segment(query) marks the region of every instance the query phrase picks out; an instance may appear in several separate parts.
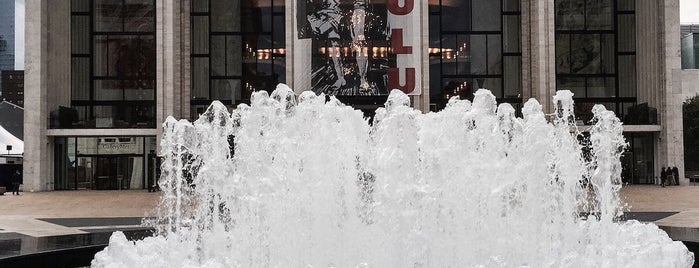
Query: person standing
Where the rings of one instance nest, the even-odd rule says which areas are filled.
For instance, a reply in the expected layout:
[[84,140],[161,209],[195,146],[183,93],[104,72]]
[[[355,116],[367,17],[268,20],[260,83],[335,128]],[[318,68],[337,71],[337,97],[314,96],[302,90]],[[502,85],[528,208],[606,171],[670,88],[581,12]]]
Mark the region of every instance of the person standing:
[[668,166],[666,171],[667,173],[667,179],[666,181],[668,186],[672,186],[675,185],[674,179],[674,175],[673,172],[672,167]]
[[660,175],[661,179],[661,186],[664,187],[665,187],[665,182],[667,177],[667,173],[664,166],[663,168],[662,166]]
[[13,195],[19,195],[19,189],[21,181],[21,174],[19,170],[16,170],[12,177]]
[[672,168],[675,184],[675,185],[679,186],[680,185],[679,180],[679,171],[677,167],[675,167],[677,166],[673,167],[673,170]]

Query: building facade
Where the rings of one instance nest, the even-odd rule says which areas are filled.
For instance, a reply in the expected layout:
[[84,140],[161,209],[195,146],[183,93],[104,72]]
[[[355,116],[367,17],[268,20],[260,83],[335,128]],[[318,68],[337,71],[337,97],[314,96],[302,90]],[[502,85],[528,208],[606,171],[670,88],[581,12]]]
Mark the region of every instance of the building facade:
[[[15,1],[1,1],[0,4],[0,74],[8,70],[15,70]],[[0,95],[3,95],[5,85],[0,83]]]
[[682,69],[699,69],[699,24],[688,24],[684,25],[681,25],[681,57]]
[[8,70],[3,70],[0,75],[0,80],[3,87],[2,94],[0,94],[0,98],[5,101],[9,102],[18,106],[23,107],[24,105],[24,71]]
[[625,183],[654,184],[661,167],[677,166],[683,179],[682,102],[687,89],[680,63],[679,0],[432,0],[428,1],[362,0],[113,0],[78,0],[66,1],[26,0],[25,132],[38,134],[25,137],[24,181],[26,190],[95,189],[139,189],[149,186],[154,174],[161,124],[168,115],[195,120],[213,100],[220,100],[230,108],[249,101],[252,91],[273,90],[277,83],[287,83],[298,93],[308,90],[335,96],[369,115],[384,102],[390,89],[397,88],[411,95],[413,106],[424,112],[440,110],[450,97],[472,98],[477,88],[488,88],[501,101],[518,108],[531,97],[539,100],[548,113],[553,110],[552,98],[558,88],[574,91],[578,123],[584,131],[591,118],[591,106],[599,102],[622,118],[629,147],[623,158]]

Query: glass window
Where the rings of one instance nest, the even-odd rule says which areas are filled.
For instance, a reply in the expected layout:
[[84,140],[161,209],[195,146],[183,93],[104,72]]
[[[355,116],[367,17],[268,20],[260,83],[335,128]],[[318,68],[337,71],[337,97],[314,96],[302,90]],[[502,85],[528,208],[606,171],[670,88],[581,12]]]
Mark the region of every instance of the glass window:
[[242,1],[241,6],[240,17],[243,24],[241,25],[242,31],[250,33],[268,33],[272,31],[273,18],[272,17],[272,12],[270,1],[266,0],[259,0],[257,1]]
[[469,52],[473,51],[475,53],[469,53],[470,59],[470,72],[464,72],[459,69],[460,73],[481,74],[487,74],[488,62],[487,64],[488,57],[487,50],[488,52],[487,39],[487,35],[470,35],[470,42],[468,48]]
[[90,51],[90,36],[89,32],[90,22],[90,16],[72,16],[71,21],[71,49],[73,54],[88,54]]
[[521,97],[521,57],[515,56],[504,57],[504,93],[504,98],[517,98]]
[[194,12],[208,12],[209,2],[208,0],[191,0],[191,11]]
[[477,89],[472,78],[443,78],[442,81],[443,89],[440,91],[442,92],[441,101],[446,102],[450,98],[454,96],[458,96],[462,99],[473,99],[473,94]]
[[618,36],[619,52],[635,52],[635,43],[636,39],[635,34],[636,29],[635,24],[635,15],[631,14],[620,14],[617,19],[618,21]]
[[615,90],[615,79],[611,77],[604,78],[602,77],[594,77],[592,78],[587,78],[587,97],[595,98],[596,97],[600,98],[611,97],[616,97]]
[[635,0],[617,0],[617,7],[618,11],[634,11],[635,9]]
[[443,1],[435,3],[429,18],[430,50],[430,82],[431,110],[441,110],[450,96],[459,96],[464,99],[472,99],[474,91],[480,88],[488,88],[501,101],[521,103],[521,17],[519,0],[492,1],[486,0],[467,0],[465,1]]
[[192,40],[191,45],[191,54],[209,54],[209,25],[208,16],[192,16],[191,22],[192,26],[191,35]]
[[152,0],[124,0],[124,30],[128,32],[150,32],[155,30],[155,5]]
[[[241,76],[242,66],[240,63],[242,60],[242,51],[243,47],[242,42],[240,36],[227,36],[225,42],[226,42],[225,57],[225,72],[227,76]],[[269,54],[269,51],[259,51],[256,53],[265,53]]]
[[442,31],[466,31],[472,29],[471,24],[472,20],[471,16],[464,14],[471,14],[471,5],[470,1],[467,0],[463,1],[454,1],[447,5],[442,4],[441,11]]
[[619,74],[618,72],[619,85],[620,97],[636,97],[636,59],[635,55],[624,55],[619,57]]
[[502,79],[500,78],[476,78],[472,80],[475,81],[473,85],[475,89],[481,89],[481,88],[490,90],[495,97],[497,98],[501,98],[503,97],[502,86]]
[[117,80],[96,80],[94,85],[95,91],[95,100],[123,100],[123,93],[121,81]]
[[557,77],[557,90],[569,90],[574,93],[574,97],[577,98],[583,97],[587,97],[585,93],[585,78],[579,77]]
[[156,173],[152,166],[157,163],[150,159],[155,157],[153,153],[155,137],[62,137],[56,139],[54,145],[55,160],[54,167],[56,176],[54,181],[56,189],[67,190],[90,189],[114,190],[135,189],[145,189],[146,173],[150,177]]
[[211,36],[211,75],[216,76],[226,76],[226,55],[227,49],[226,44],[227,44],[226,40],[226,36],[220,35],[222,36]]
[[192,76],[191,89],[190,93],[192,99],[209,99],[209,57],[196,57],[191,59],[191,68]]
[[503,36],[504,40],[504,52],[509,53],[519,53],[521,50],[521,34],[520,29],[521,21],[519,15],[509,15],[507,16],[503,16],[504,22]]
[[219,100],[240,100],[242,96],[241,91],[241,84],[240,80],[236,79],[213,79],[212,82],[212,98]]
[[430,48],[439,47],[440,31],[439,33],[440,25],[440,16],[435,15],[431,15],[430,17],[429,15],[429,44]]
[[502,67],[503,69],[502,60],[502,46],[501,35],[487,35],[487,54],[488,70],[488,74],[502,74]]
[[[155,0],[97,0],[93,1],[73,0],[71,10],[71,86],[71,108],[64,108],[51,112],[51,122],[66,121],[59,124],[51,123],[53,127],[68,128],[155,128]],[[95,27],[91,30],[90,22]]]
[[632,141],[631,143],[633,154],[633,183],[642,184],[654,184],[654,178],[654,138],[652,133],[633,133],[633,138],[628,140]]
[[600,36],[600,68],[599,72],[603,74],[611,74],[615,73],[615,36],[612,34],[604,34]]
[[613,5],[612,0],[587,0],[586,7],[586,24],[587,22],[586,29],[589,30],[611,30],[613,27],[613,11],[612,13]]
[[191,113],[193,120],[199,113],[198,108],[205,108],[212,100],[220,100],[230,107],[238,103],[247,101],[253,90],[274,90],[276,83],[285,81],[285,21],[283,1],[271,1],[209,0],[209,1],[192,1],[192,32],[199,32],[192,35],[191,66],[192,77],[191,90]]
[[510,12],[519,12],[520,10],[520,0],[505,0],[503,1],[504,5],[503,11]]
[[90,10],[90,0],[71,0],[71,11],[74,12],[89,12]]
[[213,32],[231,32],[240,31],[240,0],[211,0],[211,28]]
[[555,0],[555,8],[556,30],[580,30],[584,28],[585,24],[585,1],[575,0]]
[[153,61],[154,40],[153,36],[129,35],[116,35],[112,36],[106,35],[95,36],[95,53],[94,57],[95,63],[95,76],[107,76],[124,78],[143,77],[153,76],[155,72],[154,69],[155,66]]
[[443,60],[442,69],[442,73],[446,75],[453,75],[457,74],[456,61],[457,63],[457,46],[458,48],[457,42],[456,35],[442,35],[441,45],[442,55],[442,62]]
[[484,0],[471,0],[472,4],[471,20],[473,25],[472,30],[475,31],[501,31],[501,10],[500,1]]
[[90,96],[90,69],[89,65],[90,63],[89,58],[85,57],[74,57],[71,61],[71,65],[72,71],[71,75],[72,91],[72,100],[89,100]]
[[571,55],[570,46],[570,35],[566,34],[556,34],[556,67],[557,73],[571,73],[570,65],[571,59],[570,60]]
[[575,34],[571,36],[571,49],[570,63],[571,73],[580,74],[593,74],[600,73],[600,39],[598,34]]
[[122,0],[95,0],[94,3],[95,10],[94,14],[95,26],[95,31],[102,32],[119,32],[123,31],[123,9]]
[[574,92],[577,105],[576,109],[587,124],[591,116],[591,109],[593,104],[601,102],[618,115],[624,115],[623,108],[633,106],[636,101],[635,23],[634,0],[629,0],[556,0],[555,4],[556,12],[556,63],[557,85],[558,90],[568,89]]
[[273,45],[271,45],[275,48],[284,48],[285,46],[286,41],[285,30],[286,25],[285,24],[285,20],[284,16],[275,15],[274,17],[273,15],[273,21],[274,21],[272,33],[273,39]]

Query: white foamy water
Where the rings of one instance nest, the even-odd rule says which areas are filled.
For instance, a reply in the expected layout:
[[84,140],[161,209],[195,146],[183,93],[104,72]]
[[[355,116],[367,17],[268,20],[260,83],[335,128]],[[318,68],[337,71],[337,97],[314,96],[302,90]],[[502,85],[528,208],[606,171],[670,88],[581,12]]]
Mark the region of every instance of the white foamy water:
[[497,104],[489,90],[478,90],[473,101],[451,99],[443,112],[423,114],[409,107],[409,97],[394,89],[384,108],[378,109],[372,126],[361,113],[334,99],[305,92],[296,98],[288,87],[281,85],[269,97],[266,92],[254,92],[251,105],[241,105],[231,114],[217,101],[195,123],[169,118],[165,124],[161,153],[165,158],[160,185],[164,194],[154,223],[158,235],[131,243],[118,231],[111,237],[109,247],[95,256],[94,267],[691,267],[695,259],[682,243],[673,241],[656,225],[617,221],[623,211],[618,195],[621,168],[619,160],[624,145],[621,122],[601,105],[594,107],[595,120],[586,147],[581,146],[573,118],[572,93],[560,90],[554,99],[558,108],[553,115],[545,115],[536,99],[527,101],[522,111],[523,118],[515,117],[515,111],[509,104]]

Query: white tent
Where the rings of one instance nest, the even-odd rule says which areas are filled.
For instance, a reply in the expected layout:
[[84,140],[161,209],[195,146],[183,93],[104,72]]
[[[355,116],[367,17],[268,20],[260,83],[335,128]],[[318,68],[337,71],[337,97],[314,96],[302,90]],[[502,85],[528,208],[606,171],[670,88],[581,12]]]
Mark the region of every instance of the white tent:
[[0,125],[0,155],[7,155],[8,153],[7,149],[7,145],[12,145],[12,150],[8,152],[11,155],[22,155],[24,151],[24,144],[22,140],[16,137],[9,132]]

